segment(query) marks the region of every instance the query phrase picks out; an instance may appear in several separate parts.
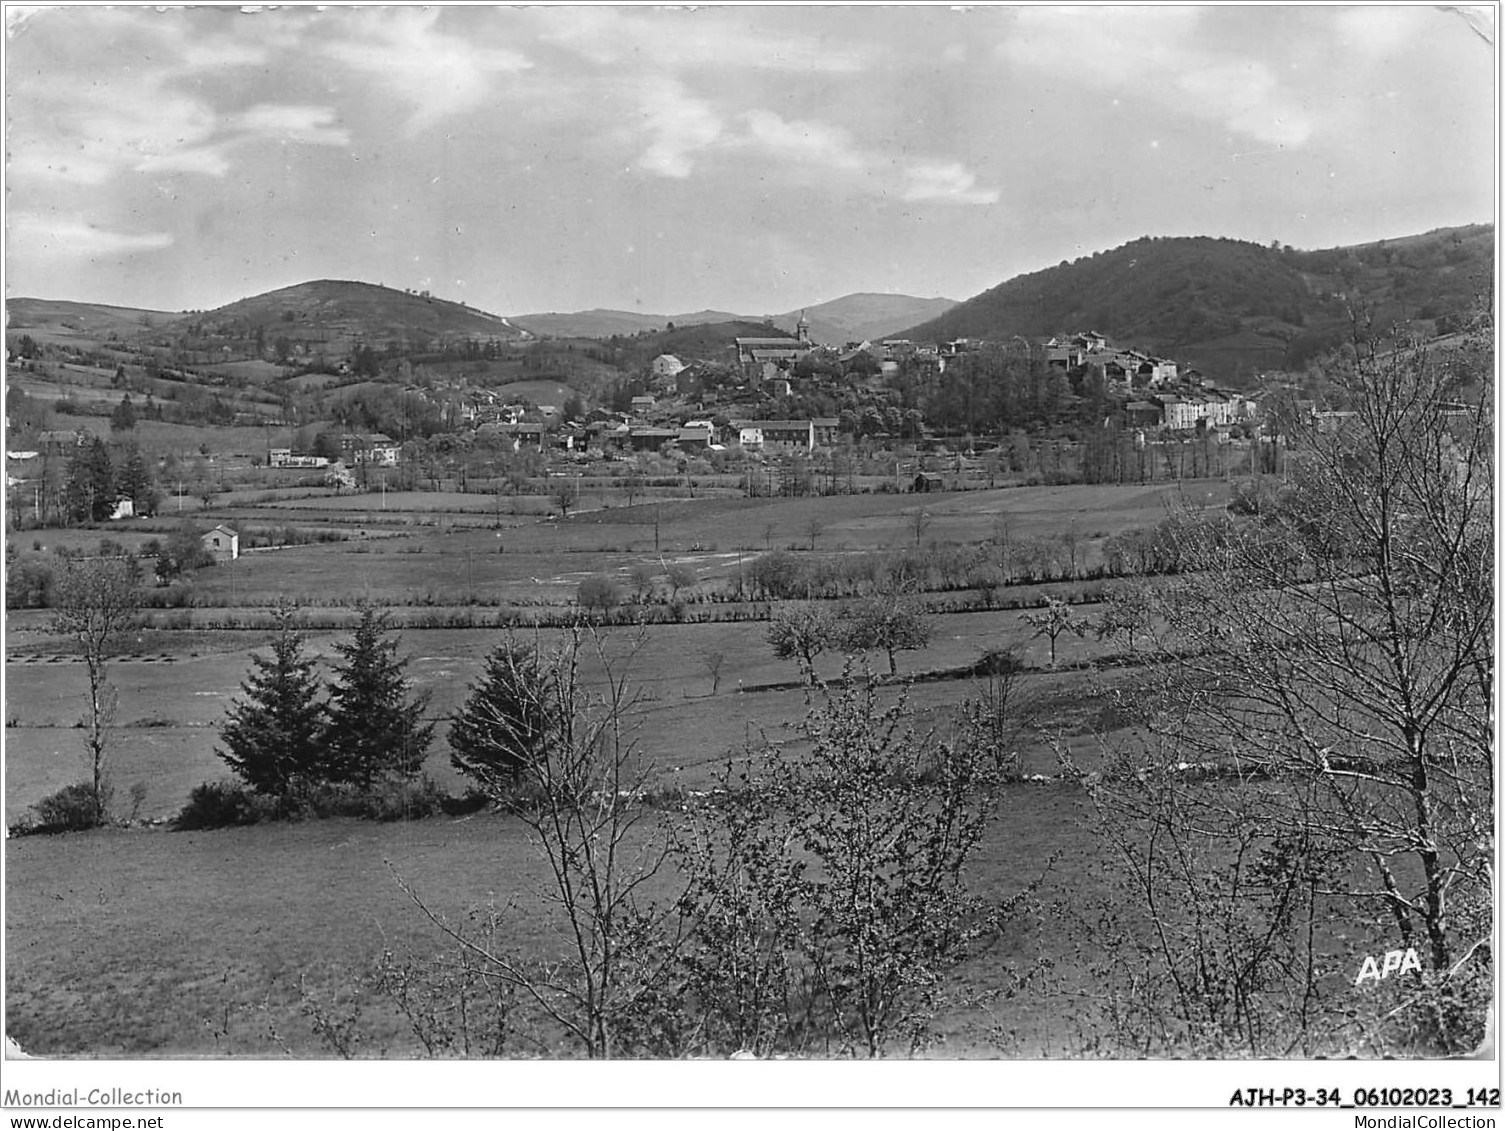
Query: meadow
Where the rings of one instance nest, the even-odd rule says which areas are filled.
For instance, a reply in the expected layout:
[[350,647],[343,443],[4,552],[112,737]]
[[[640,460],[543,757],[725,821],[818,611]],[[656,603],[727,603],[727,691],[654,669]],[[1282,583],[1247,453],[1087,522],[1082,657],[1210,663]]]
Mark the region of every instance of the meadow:
[[[781,549],[805,561],[924,544],[974,545],[1006,527],[1017,538],[1077,530],[1086,570],[1109,535],[1158,522],[1180,497],[1221,505],[1227,484],[1213,481],[1162,487],[1034,487],[923,496],[884,494],[792,499],[684,498],[635,503],[611,494],[562,518],[525,513],[529,496],[512,497],[499,525],[491,495],[387,492],[329,496],[291,489],[223,495],[193,518],[259,526],[314,518],[346,540],[261,550],[197,574],[193,608],[154,610],[109,668],[120,699],[107,763],[117,811],[136,826],[7,840],[9,1031],[30,1051],[61,1056],[329,1055],[310,1028],[306,995],[342,1008],[358,974],[382,951],[431,954],[443,941],[396,886],[393,868],[447,916],[494,899],[536,909],[543,866],[518,821],[492,812],[381,825],[340,819],[202,832],[171,832],[166,824],[198,784],[230,777],[215,749],[222,716],[268,636],[264,607],[283,596],[308,603],[310,650],[326,677],[340,634],[317,617],[353,617],[357,598],[393,605],[396,622],[434,608],[466,612],[477,627],[403,629],[400,646],[438,732],[423,772],[454,796],[468,784],[451,766],[444,734],[489,650],[504,638],[490,606],[568,609],[582,577],[607,573],[627,588],[633,566],[694,565],[686,622],[607,629],[608,648],[631,661],[631,737],[655,787],[699,791],[714,788],[728,759],[771,742],[799,751],[795,725],[810,705],[794,663],[775,658],[766,640],[768,602],[726,606],[759,619],[697,622],[725,610],[709,600],[761,556]],[[1020,772],[1042,778],[1008,787],[995,828],[970,872],[979,889],[1005,897],[1047,867],[1060,899],[1101,887],[1101,847],[1082,838],[1085,795],[1058,777],[1057,745],[1092,769],[1102,734],[1122,729],[1100,695],[1134,670],[1100,666],[1119,646],[1074,637],[1062,642],[1060,668],[1016,608],[933,614],[929,645],[903,655],[883,701],[906,695],[921,729],[949,735],[957,707],[983,687],[968,671],[989,650],[1016,648],[1025,666],[1020,685],[1037,725],[1018,750]],[[6,819],[84,774],[85,672],[48,633],[45,611],[7,614]],[[1009,1015],[1029,1032],[1004,1049],[987,1007],[959,1007],[944,1020],[942,1056],[1062,1051],[1039,1003]],[[982,992],[1001,966],[1020,969],[1069,945],[1058,925],[1019,922],[981,963],[959,973],[958,989]],[[562,945],[546,915],[515,915],[509,942],[544,957]],[[411,1036],[372,1006],[368,1054],[412,1054]],[[825,680],[843,677],[843,657],[828,653],[815,666]],[[1021,596],[1072,592],[1081,582],[1017,587]],[[545,647],[560,639],[560,630],[538,630]],[[884,656],[867,656],[873,671],[887,671]],[[88,531],[66,535],[83,549]]]
[[[557,922],[537,912],[547,880],[545,867],[516,818],[481,812],[470,817],[387,824],[334,820],[200,832],[110,830],[8,841],[8,1033],[34,1055],[120,1058],[332,1056],[334,1050],[316,1036],[304,1007],[308,1001],[339,1017],[362,1005],[360,1055],[413,1056],[423,1052],[389,1005],[362,993],[359,980],[385,949],[400,957],[430,957],[446,950],[444,938],[403,893],[394,877],[401,876],[432,910],[455,924],[490,904],[507,911],[501,943],[542,959],[566,953]],[[995,828],[970,870],[976,889],[1005,898],[1049,865],[1050,892],[1083,901],[1101,893],[1101,848],[1082,839],[1076,824],[1086,814],[1080,792],[1062,785],[1015,786],[1003,799]],[[1062,1052],[1069,1046],[1043,1003],[1009,1008],[1003,1018],[1029,1035],[1003,1045],[989,1029],[1001,1012],[980,1001],[947,1014],[936,1056],[988,1056]],[[1021,917],[991,950],[957,973],[961,991],[999,984],[1003,971],[1022,972],[1042,953],[1067,954],[1071,940]],[[668,898],[673,886],[664,880],[649,894]],[[540,1050],[523,1045],[513,1055],[537,1055]]]

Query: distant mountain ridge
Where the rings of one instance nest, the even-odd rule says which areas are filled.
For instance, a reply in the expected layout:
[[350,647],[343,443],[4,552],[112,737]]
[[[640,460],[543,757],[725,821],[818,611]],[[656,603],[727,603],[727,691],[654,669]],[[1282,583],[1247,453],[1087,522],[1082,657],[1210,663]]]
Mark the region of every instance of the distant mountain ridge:
[[1237,379],[1264,369],[1294,369],[1343,338],[1350,304],[1362,304],[1382,322],[1429,322],[1435,330],[1466,311],[1492,285],[1494,253],[1494,226],[1471,225],[1361,245],[1309,251],[1208,237],[1143,238],[1114,249],[1009,280],[902,334],[919,341],[944,341],[962,337],[1005,338],[1015,334],[1030,338],[1088,329],[1189,362],[1211,375]]
[[[790,334],[803,313],[816,343],[831,344],[899,337],[936,343],[961,337],[1042,339],[1050,335],[1091,329],[1196,366],[1209,376],[1236,382],[1264,369],[1296,369],[1345,337],[1350,304],[1358,304],[1382,323],[1407,322],[1420,331],[1444,332],[1491,290],[1493,280],[1495,228],[1478,223],[1357,245],[1309,251],[1214,237],[1149,237],[1004,282],[964,302],[865,292],[773,316],[772,325]],[[7,328],[47,340],[115,337],[216,356],[300,358],[349,356],[358,346],[416,354],[457,342],[523,339],[535,335],[600,338],[703,326],[765,327],[765,319],[712,310],[669,316],[607,310],[505,317],[449,300],[362,282],[323,279],[272,290],[205,312],[168,312],[24,297],[6,300]]]
[[[905,295],[864,292],[772,316],[773,325],[792,334],[802,315],[808,320],[813,341],[839,346],[849,341],[873,340],[891,336],[896,331],[919,320],[937,317],[957,304],[954,300],[942,298],[928,299]],[[735,322],[763,323],[764,317],[711,310],[672,315],[663,315],[600,309],[570,313],[547,313],[510,316],[511,323],[536,334],[560,337],[584,337],[599,338],[663,330],[671,323],[678,327]]]

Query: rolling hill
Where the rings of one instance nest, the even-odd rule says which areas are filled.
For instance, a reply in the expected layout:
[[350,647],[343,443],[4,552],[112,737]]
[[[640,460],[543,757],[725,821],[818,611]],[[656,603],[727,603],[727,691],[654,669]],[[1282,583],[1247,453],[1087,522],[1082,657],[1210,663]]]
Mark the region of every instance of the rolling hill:
[[516,339],[527,335],[505,318],[462,304],[426,295],[356,281],[316,280],[264,293],[186,319],[174,328],[202,349],[204,342],[286,338],[293,342],[335,353],[346,352],[354,343],[363,342],[379,347],[395,341],[407,349],[421,349],[447,342],[470,340]]
[[7,331],[25,332],[40,340],[75,338],[107,339],[112,335],[122,338],[132,337],[155,328],[166,327],[185,317],[182,313],[57,300],[22,297],[5,301]]
[[942,341],[962,337],[1042,336],[1088,329],[1189,362],[1210,375],[1235,381],[1264,369],[1294,369],[1343,338],[1351,302],[1371,309],[1379,321],[1424,322],[1439,330],[1489,289],[1493,271],[1494,227],[1473,225],[1369,244],[1310,251],[1206,237],[1146,238],[1048,269],[1013,278],[904,333],[920,341]]

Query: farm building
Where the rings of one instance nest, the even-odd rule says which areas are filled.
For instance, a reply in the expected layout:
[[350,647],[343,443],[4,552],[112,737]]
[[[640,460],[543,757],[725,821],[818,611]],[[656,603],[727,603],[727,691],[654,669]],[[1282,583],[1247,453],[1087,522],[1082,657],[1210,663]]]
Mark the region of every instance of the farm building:
[[217,563],[234,560],[239,557],[238,533],[223,525],[218,525],[201,535],[201,541],[205,549],[209,552]]
[[944,479],[940,474],[931,472],[920,472],[914,480],[913,491],[923,493],[945,491]]
[[771,452],[810,451],[815,445],[815,427],[812,421],[732,421],[732,427],[738,430],[739,442],[744,449]]
[[657,451],[666,444],[679,441],[681,431],[676,428],[656,428],[644,427],[632,429],[627,437],[630,448],[635,451]]

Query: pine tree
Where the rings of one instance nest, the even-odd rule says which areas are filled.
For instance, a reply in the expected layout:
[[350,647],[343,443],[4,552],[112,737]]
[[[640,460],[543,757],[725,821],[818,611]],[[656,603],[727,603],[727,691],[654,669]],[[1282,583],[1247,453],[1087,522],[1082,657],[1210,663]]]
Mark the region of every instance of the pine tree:
[[382,775],[416,776],[432,739],[433,725],[422,725],[422,715],[428,704],[427,694],[409,700],[409,682],[403,674],[409,660],[397,658],[398,641],[390,638],[386,614],[363,602],[354,638],[348,643],[334,645],[345,661],[335,666],[338,678],[331,690],[326,735],[330,779],[368,787]]
[[108,449],[102,439],[96,437],[76,447],[69,461],[64,491],[65,503],[69,519],[74,522],[103,521],[109,518],[115,507],[114,474]]
[[226,749],[216,753],[256,792],[282,796],[298,784],[322,779],[326,715],[319,681],[314,672],[314,661],[303,654],[304,639],[297,627],[295,606],[280,603],[274,611],[276,631],[270,656],[252,656],[254,671],[242,687],[244,697],[233,703],[220,737]]
[[161,500],[149,462],[135,443],[130,443],[120,451],[117,462],[116,488],[121,497],[131,498],[136,516],[151,516],[156,513]]
[[127,393],[111,414],[110,426],[112,431],[128,431],[135,429],[137,420],[134,408],[129,394]]
[[535,654],[509,641],[497,646],[487,657],[482,679],[471,688],[470,694],[448,733],[452,765],[488,788],[498,788],[507,778],[515,783],[531,760],[543,754],[554,732],[558,711],[550,676],[541,669]]

